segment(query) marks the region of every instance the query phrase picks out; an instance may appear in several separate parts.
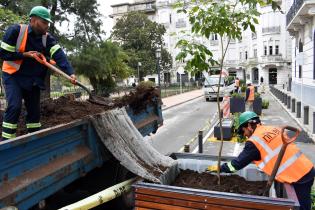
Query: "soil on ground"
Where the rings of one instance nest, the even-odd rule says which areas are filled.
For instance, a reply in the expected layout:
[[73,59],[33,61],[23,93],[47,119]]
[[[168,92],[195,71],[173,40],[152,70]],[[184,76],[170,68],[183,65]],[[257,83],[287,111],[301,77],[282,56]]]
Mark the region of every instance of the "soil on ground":
[[[148,86],[143,85],[138,87],[133,91],[132,91],[127,95],[120,98],[113,99],[113,104],[109,106],[100,105],[89,102],[91,101],[86,101],[76,100],[73,95],[63,96],[55,100],[51,99],[47,99],[41,102],[40,121],[42,125],[41,129],[47,128],[62,124],[68,123],[75,120],[79,119],[83,119],[89,115],[93,115],[112,109],[125,106],[129,106],[135,114],[141,112],[141,110],[145,109],[148,104],[152,104],[161,103],[161,100],[159,96],[159,92],[156,88]],[[27,133],[26,125],[26,115],[27,113],[23,105],[18,124],[17,136],[19,136]],[[3,122],[3,110],[0,116],[0,121]],[[0,132],[2,132],[2,122],[0,128]]]
[[175,186],[191,188],[207,190],[233,193],[253,195],[262,195],[263,192],[266,186],[267,181],[246,181],[244,178],[237,175],[221,175],[221,186],[217,182],[218,178],[216,174],[207,173],[207,172],[200,173],[190,170],[181,170],[180,174],[177,177],[172,185]]

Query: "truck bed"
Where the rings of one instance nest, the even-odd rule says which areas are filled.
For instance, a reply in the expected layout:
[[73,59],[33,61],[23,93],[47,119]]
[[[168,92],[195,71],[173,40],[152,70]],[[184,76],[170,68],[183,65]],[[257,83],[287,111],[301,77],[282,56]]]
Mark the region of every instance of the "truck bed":
[[[84,176],[93,169],[99,167],[105,163],[111,155],[101,142],[91,122],[87,119],[84,119],[46,129],[30,134],[24,135],[8,141],[0,142],[0,208],[11,205],[18,207],[20,209],[28,209],[64,187]],[[137,115],[133,114],[132,110],[128,110],[128,114],[140,132],[144,136],[156,131],[158,127],[163,121],[160,107],[147,107],[147,109]]]

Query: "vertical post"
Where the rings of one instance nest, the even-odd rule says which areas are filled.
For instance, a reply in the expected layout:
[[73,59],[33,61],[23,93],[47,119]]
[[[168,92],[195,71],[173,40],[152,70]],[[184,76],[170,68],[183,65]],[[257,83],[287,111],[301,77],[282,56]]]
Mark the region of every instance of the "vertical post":
[[292,107],[291,111],[294,112],[295,112],[295,103],[296,101],[293,97],[292,99]]
[[297,115],[296,113],[297,118],[301,118],[301,103],[299,100],[297,103]]
[[304,106],[304,122],[303,120],[304,124],[308,125],[309,123],[309,106]]
[[185,144],[184,147],[184,152],[189,153],[190,151],[190,145],[189,144]]
[[315,112],[313,112],[313,134],[315,134]]
[[291,96],[288,96],[287,102],[287,106],[289,110],[291,107]]
[[199,153],[203,153],[203,132],[201,129],[198,133],[198,137],[199,149]]

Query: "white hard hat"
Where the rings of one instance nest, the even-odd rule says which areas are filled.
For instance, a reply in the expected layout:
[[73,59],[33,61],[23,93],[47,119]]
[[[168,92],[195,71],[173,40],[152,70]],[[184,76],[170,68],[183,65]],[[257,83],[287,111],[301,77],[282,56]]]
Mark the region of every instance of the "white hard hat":
[[247,80],[246,83],[247,85],[252,83],[250,82],[252,81]]

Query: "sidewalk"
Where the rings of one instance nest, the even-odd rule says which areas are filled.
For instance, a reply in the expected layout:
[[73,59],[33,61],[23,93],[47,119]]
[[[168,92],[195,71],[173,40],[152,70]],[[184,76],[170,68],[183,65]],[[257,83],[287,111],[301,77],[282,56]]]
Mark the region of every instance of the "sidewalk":
[[203,96],[203,92],[202,89],[198,89],[200,90],[196,90],[180,94],[164,98],[162,98],[163,105],[162,106],[162,110],[166,110],[175,106],[182,104],[186,102]]
[[[262,114],[260,117],[263,124],[267,125],[271,125],[280,126],[288,125],[302,129],[296,121],[292,117],[292,115],[289,115],[285,109],[277,99],[268,91],[263,95],[262,93],[262,98],[269,100],[269,109],[263,109]],[[306,132],[303,129],[296,142],[298,146],[307,157],[311,159],[314,164],[315,162],[315,147],[314,140],[308,136]],[[237,156],[242,151],[244,144],[242,143],[236,143],[225,141],[224,143],[222,156]],[[204,154],[218,155],[219,147],[221,142],[211,142],[207,140],[204,145]]]

